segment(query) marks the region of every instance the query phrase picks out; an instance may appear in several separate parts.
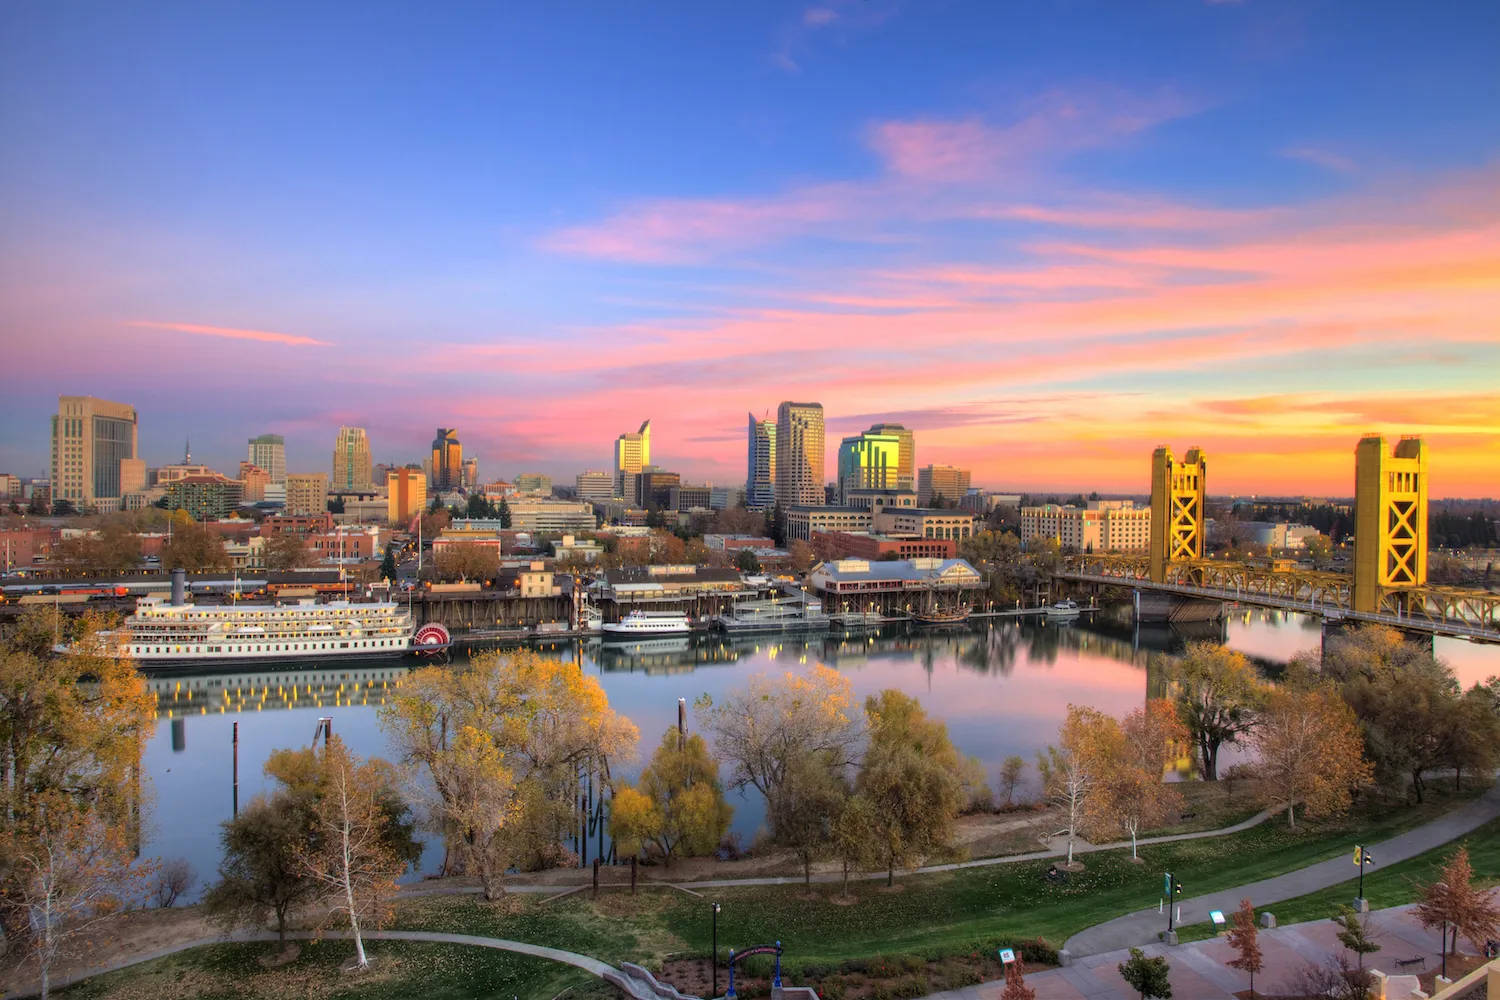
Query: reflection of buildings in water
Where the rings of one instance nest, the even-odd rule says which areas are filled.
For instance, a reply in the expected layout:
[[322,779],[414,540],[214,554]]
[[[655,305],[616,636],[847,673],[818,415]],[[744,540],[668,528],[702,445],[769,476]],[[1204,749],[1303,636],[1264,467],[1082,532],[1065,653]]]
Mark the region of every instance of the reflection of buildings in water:
[[157,716],[174,719],[189,715],[222,714],[308,707],[370,706],[384,704],[389,692],[400,685],[411,671],[405,666],[374,667],[363,669],[342,666],[334,669],[312,669],[146,678],[147,688],[155,698]]
[[698,643],[690,634],[632,641],[599,643],[586,646],[585,651],[602,672],[643,672],[649,674],[690,673],[701,667],[731,665],[739,659],[740,651],[731,643],[711,638]]

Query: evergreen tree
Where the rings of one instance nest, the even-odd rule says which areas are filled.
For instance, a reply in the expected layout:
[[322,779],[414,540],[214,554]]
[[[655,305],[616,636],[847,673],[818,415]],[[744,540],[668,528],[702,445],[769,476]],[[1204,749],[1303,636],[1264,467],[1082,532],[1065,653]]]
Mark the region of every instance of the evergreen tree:
[[398,570],[394,555],[393,546],[388,545],[380,568],[380,574],[383,579],[394,582],[398,574]]
[[1381,946],[1370,939],[1367,934],[1365,924],[1353,908],[1347,905],[1340,905],[1333,922],[1340,928],[1336,936],[1346,949],[1356,954],[1358,968],[1362,970],[1363,956],[1381,950]]
[[1169,977],[1169,965],[1165,957],[1147,958],[1140,948],[1130,948],[1130,959],[1118,965],[1118,970],[1126,982],[1140,993],[1141,1000],[1171,1000],[1173,995]]
[[512,516],[508,504],[503,497],[495,509],[494,515],[500,522],[502,529],[509,529],[512,524]]

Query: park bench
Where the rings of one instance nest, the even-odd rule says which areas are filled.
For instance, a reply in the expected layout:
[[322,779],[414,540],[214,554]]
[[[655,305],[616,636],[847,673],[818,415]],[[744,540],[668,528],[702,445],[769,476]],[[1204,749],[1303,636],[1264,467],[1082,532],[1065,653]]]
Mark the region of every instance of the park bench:
[[1398,968],[1408,968],[1413,966],[1417,966],[1425,968],[1425,956],[1416,956],[1406,959],[1396,960],[1394,964]]

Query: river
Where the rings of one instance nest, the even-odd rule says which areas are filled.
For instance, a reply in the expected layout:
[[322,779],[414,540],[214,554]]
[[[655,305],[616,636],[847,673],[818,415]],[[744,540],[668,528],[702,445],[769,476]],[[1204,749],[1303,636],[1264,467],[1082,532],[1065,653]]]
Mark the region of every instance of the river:
[[[847,675],[858,698],[892,687],[918,697],[928,712],[943,718],[958,749],[983,761],[993,777],[1002,759],[1013,753],[1033,762],[1036,751],[1052,740],[1070,703],[1085,704],[1120,718],[1160,689],[1162,660],[1190,638],[1217,639],[1269,666],[1320,644],[1320,622],[1302,615],[1233,608],[1232,618],[1188,636],[1165,628],[1141,630],[1085,620],[1065,626],[1007,618],[955,631],[908,634],[903,625],[877,635],[846,639],[785,637],[728,640],[718,635],[623,644],[559,644],[549,648],[560,656],[580,658],[586,672],[599,678],[614,709],[632,719],[642,732],[638,760],[617,763],[615,774],[634,777],[666,728],[675,724],[677,698],[691,703],[705,693],[719,698],[755,673],[795,671],[820,662]],[[141,834],[144,855],[189,860],[202,882],[213,878],[219,859],[219,824],[232,815],[232,724],[239,722],[240,803],[269,788],[262,764],[275,748],[310,745],[320,717],[331,717],[333,729],[357,754],[391,757],[377,717],[379,706],[407,669],[401,661],[372,661],[319,669],[156,676],[149,681],[158,698],[159,718],[144,755],[146,785]],[[1466,687],[1500,672],[1500,647],[1439,638],[1434,649]],[[748,846],[763,823],[763,805],[754,795],[729,797],[736,810],[732,830]],[[440,850],[427,850],[423,872],[439,863]]]

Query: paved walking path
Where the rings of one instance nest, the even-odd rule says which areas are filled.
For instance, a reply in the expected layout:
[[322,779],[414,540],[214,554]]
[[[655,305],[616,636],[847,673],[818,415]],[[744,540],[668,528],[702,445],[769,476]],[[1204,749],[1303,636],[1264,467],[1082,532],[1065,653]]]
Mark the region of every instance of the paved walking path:
[[[1271,908],[1270,904],[1341,884],[1357,875],[1348,856],[1343,855],[1286,874],[1181,901],[1181,925],[1206,921],[1211,910],[1232,911],[1247,897],[1258,909]],[[1380,866],[1388,866],[1403,861],[1455,839],[1500,816],[1500,781],[1483,795],[1461,807],[1395,837],[1369,847]],[[1087,956],[1157,941],[1158,932],[1165,930],[1165,917],[1159,912],[1149,908],[1093,926],[1069,938],[1064,946],[1071,956]]]
[[[1258,938],[1265,966],[1256,978],[1257,993],[1291,993],[1298,974],[1310,964],[1323,965],[1342,952],[1332,920],[1322,920],[1260,931]],[[1188,1000],[1231,1000],[1236,992],[1249,988],[1248,976],[1226,965],[1235,955],[1224,936],[1168,948],[1156,942],[1141,949],[1149,956],[1163,955],[1168,959],[1174,996]],[[1438,935],[1421,927],[1409,905],[1369,913],[1367,930],[1382,950],[1366,958],[1366,967],[1398,975],[1441,968]],[[1128,948],[1087,956],[1066,967],[1027,975],[1026,985],[1036,990],[1037,1000],[1138,1000],[1118,972],[1118,965],[1129,957]],[[929,996],[925,1000],[998,1000],[1004,989],[1004,981],[995,981]],[[1394,963],[1415,958],[1423,959],[1423,965],[1399,968]]]
[[[488,937],[452,933],[406,930],[374,930],[362,932],[365,940],[391,940],[464,945],[518,953],[571,965],[599,977],[619,972],[608,964],[585,955],[529,943]],[[50,989],[57,990],[87,979],[158,959],[190,949],[228,942],[277,941],[275,932],[239,932],[226,936],[206,937],[181,943],[67,977],[52,979]],[[348,940],[353,936],[347,931],[330,930],[321,935],[304,931],[289,931],[285,937],[296,940],[331,939]]]

